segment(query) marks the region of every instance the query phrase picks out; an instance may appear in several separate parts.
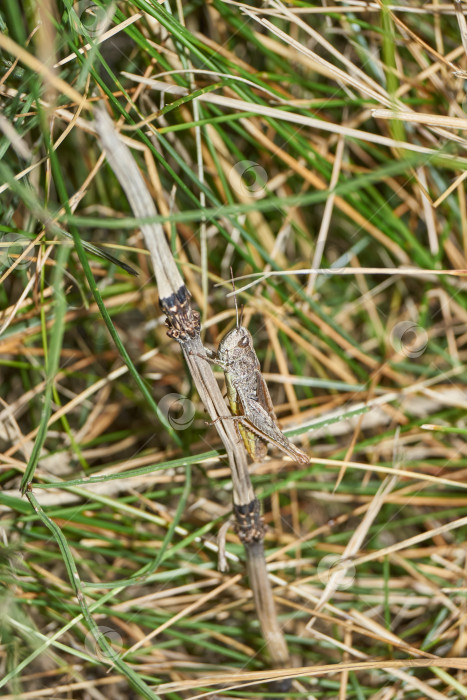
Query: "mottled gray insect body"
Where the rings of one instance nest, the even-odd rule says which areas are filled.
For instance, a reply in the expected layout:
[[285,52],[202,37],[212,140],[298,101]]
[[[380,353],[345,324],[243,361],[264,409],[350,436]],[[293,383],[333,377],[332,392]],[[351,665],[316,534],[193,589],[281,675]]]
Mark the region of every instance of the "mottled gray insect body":
[[278,427],[271,398],[266,384],[261,372],[260,365],[254,349],[252,336],[244,326],[238,326],[225,335],[220,343],[216,357],[212,361],[219,364],[224,370],[230,407],[234,418],[239,421],[239,431],[248,452],[255,461],[263,461],[267,452],[267,441],[276,446],[296,461],[302,463],[309,463],[309,457],[291,443]]

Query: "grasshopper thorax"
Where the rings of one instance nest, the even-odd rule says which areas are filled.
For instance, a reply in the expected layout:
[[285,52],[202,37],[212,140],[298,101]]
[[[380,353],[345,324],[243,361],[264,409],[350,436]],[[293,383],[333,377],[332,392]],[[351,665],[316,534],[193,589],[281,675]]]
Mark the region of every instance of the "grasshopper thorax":
[[249,331],[244,326],[238,326],[227,333],[221,341],[218,348],[218,358],[224,363],[231,365],[236,363],[241,360],[245,361],[250,353],[256,358],[253,347],[253,340]]

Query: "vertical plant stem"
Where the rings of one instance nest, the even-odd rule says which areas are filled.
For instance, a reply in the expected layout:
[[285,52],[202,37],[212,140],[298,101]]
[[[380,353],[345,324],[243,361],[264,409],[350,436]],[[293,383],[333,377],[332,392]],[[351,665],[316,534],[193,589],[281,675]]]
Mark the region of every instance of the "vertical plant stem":
[[[239,444],[233,421],[216,419],[226,417],[227,407],[210,365],[205,359],[206,351],[200,337],[200,314],[191,307],[190,294],[176,265],[160,223],[148,223],[141,226],[146,245],[150,253],[159,292],[159,303],[167,318],[168,335],[178,341],[200,397],[217,429],[226,451],[232,476],[233,492],[233,506],[236,523],[236,530],[245,548],[249,578],[264,639],[274,666],[282,667],[288,663],[288,651],[277,618],[272,591],[267,572],[263,546],[264,526],[260,511],[260,504],[254,493],[249,474],[246,454],[243,444]],[[118,136],[111,119],[103,108],[96,108],[96,129],[110,165],[125,192],[135,217],[148,219],[157,215],[155,205],[147,189],[143,178],[130,151]]]

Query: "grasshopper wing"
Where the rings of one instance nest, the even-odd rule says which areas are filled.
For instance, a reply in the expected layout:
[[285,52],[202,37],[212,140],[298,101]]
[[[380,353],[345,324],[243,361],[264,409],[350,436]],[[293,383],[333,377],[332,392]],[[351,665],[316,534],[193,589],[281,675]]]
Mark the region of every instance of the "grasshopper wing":
[[243,405],[243,414],[242,427],[254,434],[263,441],[271,443],[290,456],[294,461],[305,464],[310,462],[309,457],[302,451],[290,442],[286,436],[282,433],[276,423],[267,411],[258,401],[242,396],[242,389],[238,387],[238,396]]
[[267,385],[259,369],[256,373],[257,377],[257,400],[260,405],[267,411],[273,421],[277,424],[277,418],[275,414],[273,405]]
[[304,463],[309,463],[309,457],[303,452],[289,441],[282,433],[279,428],[277,418],[275,414],[273,405],[267,385],[260,371],[257,371],[257,391],[258,401],[261,405],[268,413],[272,420],[276,425],[282,439],[286,441],[287,447],[282,442],[272,442],[278,447],[285,452],[295,460]]

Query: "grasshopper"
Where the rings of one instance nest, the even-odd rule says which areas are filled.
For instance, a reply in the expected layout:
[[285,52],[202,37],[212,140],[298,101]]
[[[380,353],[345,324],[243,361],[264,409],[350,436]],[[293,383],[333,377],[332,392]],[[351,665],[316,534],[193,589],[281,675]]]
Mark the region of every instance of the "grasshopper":
[[[217,353],[212,353],[212,357],[202,356],[206,360],[221,367],[225,375],[228,399],[232,415],[225,418],[237,420],[238,430],[248,452],[254,461],[263,461],[267,453],[267,443],[269,442],[291,457],[294,461],[305,464],[310,462],[309,457],[289,441],[279,428],[268,388],[261,372],[260,364],[255,351],[251,334],[240,322],[234,284],[232,279],[235,299],[236,315],[236,327],[226,334],[219,344]],[[225,419],[221,417],[215,420]]]

